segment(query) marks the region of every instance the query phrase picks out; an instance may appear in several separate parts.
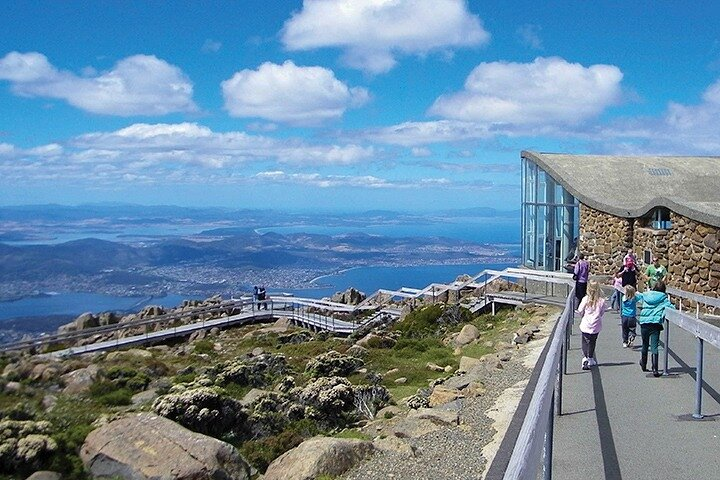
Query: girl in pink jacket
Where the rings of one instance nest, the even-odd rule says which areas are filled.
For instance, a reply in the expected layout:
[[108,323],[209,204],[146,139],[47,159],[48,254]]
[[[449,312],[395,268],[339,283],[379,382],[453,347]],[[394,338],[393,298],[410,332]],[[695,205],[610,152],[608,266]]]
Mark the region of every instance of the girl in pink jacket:
[[604,313],[608,308],[605,300],[600,293],[600,287],[597,281],[592,281],[588,283],[587,294],[583,297],[577,310],[577,314],[582,314],[582,319],[579,328],[582,334],[582,350],[583,354],[582,369],[587,370],[592,366],[597,365],[595,357],[595,348],[598,335],[602,328],[602,321]]

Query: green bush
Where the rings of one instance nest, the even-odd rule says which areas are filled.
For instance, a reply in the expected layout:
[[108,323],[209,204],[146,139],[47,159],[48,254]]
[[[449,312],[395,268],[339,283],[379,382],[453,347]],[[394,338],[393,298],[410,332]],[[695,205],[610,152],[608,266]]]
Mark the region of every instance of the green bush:
[[128,388],[122,387],[119,388],[114,382],[103,380],[94,383],[90,388],[90,396],[99,404],[107,406],[114,406],[129,405],[131,402],[132,393]]
[[202,339],[204,340],[199,340],[195,342],[194,347],[194,353],[199,354],[209,354],[214,352],[214,342],[208,340]]
[[401,332],[403,337],[414,338],[421,338],[427,336],[434,335],[437,331],[439,327],[438,320],[441,316],[444,308],[440,305],[430,305],[410,313],[402,321],[395,323],[394,330]]
[[264,473],[271,462],[284,453],[300,444],[304,440],[303,436],[296,432],[291,430],[286,430],[277,435],[243,443],[240,449],[243,457],[260,472]]

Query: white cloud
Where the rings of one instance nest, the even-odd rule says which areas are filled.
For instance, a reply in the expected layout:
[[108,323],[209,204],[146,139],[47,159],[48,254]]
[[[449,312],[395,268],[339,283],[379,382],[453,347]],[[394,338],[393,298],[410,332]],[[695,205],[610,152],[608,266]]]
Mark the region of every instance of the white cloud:
[[[281,184],[290,184],[308,186],[320,188],[353,188],[386,189],[400,189],[430,187],[449,187],[455,185],[450,180],[443,178],[427,178],[416,180],[404,180],[400,181],[385,179],[370,175],[359,176],[339,175],[323,175],[316,173],[287,173],[283,171],[268,171],[257,173],[254,178],[263,182],[271,182]],[[458,186],[468,186],[465,184],[458,184]]]
[[76,107],[92,113],[123,116],[140,115],[162,115],[174,112],[189,112],[198,110],[192,99],[193,85],[180,69],[154,56],[136,55],[120,60],[111,70],[97,74],[90,67],[83,70],[83,76],[55,68],[44,55],[36,52],[23,53],[12,52],[0,59],[0,79],[11,81],[13,92],[21,96],[54,98],[64,100]]
[[[604,150],[631,154],[650,153],[654,154],[701,155],[716,155],[720,148],[720,85],[720,78],[704,91],[700,102],[695,105],[686,105],[675,102],[670,102],[664,114],[658,118],[641,118],[623,119],[597,131],[595,139],[604,146]],[[607,141],[613,139],[612,143]]]
[[444,120],[428,122],[407,122],[387,127],[366,130],[361,135],[370,140],[384,143],[409,147],[436,143],[451,142],[459,142],[469,140],[492,138],[498,133],[490,130],[489,126],[475,123]]
[[538,58],[527,64],[503,62],[480,63],[466,79],[464,91],[439,97],[428,112],[448,119],[492,125],[537,126],[546,125],[576,125],[596,117],[606,109],[620,101],[622,73],[616,66],[599,64],[587,67],[555,57],[547,58]]
[[414,157],[428,157],[432,155],[432,151],[429,148],[425,147],[412,147],[411,150],[411,155]]
[[433,51],[446,51],[453,48],[485,45],[491,36],[484,28],[479,17],[470,13],[464,0],[304,0],[302,10],[293,15],[285,24],[282,33],[282,40],[288,50],[308,50],[326,47],[334,47],[344,49],[343,60],[349,66],[373,73],[382,73],[394,68],[397,55],[424,55]]
[[366,89],[358,87],[351,88],[337,79],[331,70],[316,66],[306,67],[296,65],[291,61],[286,61],[281,65],[270,63],[264,63],[256,70],[243,70],[238,72],[230,79],[221,83],[226,108],[233,117],[257,117],[272,121],[304,125],[315,125],[331,119],[339,119],[348,108],[362,105],[368,101],[369,95]]

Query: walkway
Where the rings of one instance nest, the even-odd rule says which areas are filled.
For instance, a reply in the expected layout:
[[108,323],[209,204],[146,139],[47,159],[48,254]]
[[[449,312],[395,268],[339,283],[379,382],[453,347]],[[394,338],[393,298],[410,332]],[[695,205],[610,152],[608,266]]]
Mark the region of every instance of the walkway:
[[[638,366],[640,346],[625,350],[621,346],[619,318],[618,313],[608,312],[598,342],[596,355],[599,365],[589,371],[581,370],[579,319],[575,320],[568,359],[568,374],[563,377],[562,416],[555,417],[553,457],[553,478],[558,480],[629,479],[720,479],[720,351],[708,345],[704,350],[704,387],[702,405],[703,420],[694,420],[691,416],[695,408],[696,339],[690,334],[671,324],[669,377],[654,378],[651,373],[643,373]],[[659,368],[664,366],[662,349]]]

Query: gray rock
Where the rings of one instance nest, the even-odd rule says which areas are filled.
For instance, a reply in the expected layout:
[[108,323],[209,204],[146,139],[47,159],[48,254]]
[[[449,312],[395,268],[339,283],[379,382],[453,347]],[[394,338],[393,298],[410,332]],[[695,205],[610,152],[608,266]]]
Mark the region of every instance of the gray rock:
[[37,471],[28,477],[26,480],[59,480],[62,478],[60,473],[55,472],[51,471]]
[[456,347],[467,345],[473,342],[479,337],[480,333],[478,329],[472,324],[466,324],[462,329],[458,335],[454,338],[453,342]]
[[373,454],[375,449],[372,443],[367,441],[351,439],[343,439],[324,437],[315,437],[305,441],[295,448],[285,453],[272,462],[265,473],[264,480],[312,480],[322,475],[337,476],[342,474],[361,461]]
[[91,432],[86,439],[80,451],[80,456],[86,468],[92,476],[105,478],[110,477],[131,478],[136,480],[170,478],[179,480],[230,479],[244,480],[250,478],[249,467],[232,445],[191,431],[163,417],[147,413],[140,413],[111,422]]
[[98,367],[93,364],[85,368],[78,369],[61,376],[61,378],[65,384],[65,389],[62,391],[67,394],[76,394],[84,392],[88,390],[95,380],[98,374]]

